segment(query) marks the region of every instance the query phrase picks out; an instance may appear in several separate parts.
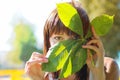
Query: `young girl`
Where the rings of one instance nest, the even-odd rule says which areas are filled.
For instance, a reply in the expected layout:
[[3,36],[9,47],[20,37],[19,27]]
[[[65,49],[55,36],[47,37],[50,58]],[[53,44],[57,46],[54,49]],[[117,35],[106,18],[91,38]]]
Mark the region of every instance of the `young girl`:
[[[114,60],[110,58],[106,57],[104,57],[105,53],[103,45],[100,39],[96,34],[93,27],[90,24],[90,22],[87,14],[84,9],[83,9],[79,3],[80,2],[71,2],[70,4],[78,11],[80,18],[82,21],[84,36],[86,35],[89,28],[91,28],[91,30],[93,34],[93,36],[89,38],[87,43],[81,47],[86,48],[87,48],[87,58],[86,63],[82,68],[82,69],[68,77],[60,80],[118,80],[119,75],[118,71],[118,66]],[[50,47],[59,42],[64,40],[73,39],[77,39],[81,37],[69,29],[65,27],[65,26],[61,21],[59,18],[58,14],[56,9],[52,11],[52,12],[46,21],[44,28],[44,54],[39,54],[38,52],[34,52],[31,57],[27,62],[25,66],[25,70],[26,74],[27,74],[34,80],[58,80],[59,72],[59,71],[51,73],[49,72],[43,72],[41,68],[42,63],[46,63],[49,62],[47,58],[46,57],[47,52]],[[88,50],[92,50],[96,52],[93,56],[90,55],[90,51]],[[92,65],[92,58],[93,58],[95,62],[95,66]],[[115,70],[114,71],[114,72],[111,71]]]

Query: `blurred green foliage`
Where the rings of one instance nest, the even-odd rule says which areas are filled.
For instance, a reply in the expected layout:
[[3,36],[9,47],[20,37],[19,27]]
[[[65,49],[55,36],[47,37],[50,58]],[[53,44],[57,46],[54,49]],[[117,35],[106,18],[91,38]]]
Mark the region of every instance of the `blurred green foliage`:
[[120,50],[120,30],[119,32],[120,28],[120,0],[80,0],[80,1],[84,7],[88,14],[91,21],[94,17],[95,17],[102,14],[107,14],[116,16],[114,18],[114,24],[112,28],[108,34],[102,37],[101,38],[104,44],[104,45],[106,52],[106,56],[113,57],[111,58],[116,58],[118,57],[118,53]]
[[42,53],[42,49],[38,49],[36,46],[29,44],[32,42],[26,42],[28,43],[23,43],[22,47],[21,56],[20,54],[20,59],[25,62],[28,60],[33,52],[37,52]]
[[17,64],[23,62],[21,61],[26,62],[28,60],[33,52],[42,52],[42,50],[37,48],[37,44],[36,39],[34,33],[34,26],[31,25],[27,23],[23,23],[25,22],[23,21],[21,22],[16,25],[15,26],[14,30],[15,34],[15,37],[13,41],[13,47],[12,51],[9,52],[10,57],[9,55],[9,57],[12,62],[17,63]]

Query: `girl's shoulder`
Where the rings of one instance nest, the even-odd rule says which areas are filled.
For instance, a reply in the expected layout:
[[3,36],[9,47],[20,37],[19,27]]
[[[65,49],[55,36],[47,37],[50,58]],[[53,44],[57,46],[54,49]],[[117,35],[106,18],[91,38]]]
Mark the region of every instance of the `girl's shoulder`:
[[116,60],[110,57],[104,57],[104,64],[106,77],[106,80],[119,80],[119,68],[117,62],[115,61]]

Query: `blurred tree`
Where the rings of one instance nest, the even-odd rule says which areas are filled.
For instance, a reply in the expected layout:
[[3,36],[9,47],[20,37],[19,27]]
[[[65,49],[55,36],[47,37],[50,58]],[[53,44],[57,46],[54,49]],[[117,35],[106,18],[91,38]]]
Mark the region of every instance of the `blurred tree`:
[[21,52],[20,59],[25,62],[28,60],[33,52],[38,52],[42,53],[42,50],[37,48],[37,47],[29,43],[32,43],[28,41],[27,43],[23,43],[22,51]]
[[106,56],[113,57],[111,58],[116,58],[118,57],[118,53],[120,50],[120,30],[119,32],[120,28],[120,0],[80,0],[80,1],[85,8],[88,13],[88,14],[90,18],[91,21],[94,17],[95,17],[101,14],[105,14],[103,13],[111,15],[115,15],[114,19],[114,23],[113,27],[109,33],[105,36],[101,37],[102,41],[103,41],[106,52]]
[[9,55],[10,60],[12,60],[12,62],[17,63],[21,63],[21,59],[23,62],[26,62],[30,57],[32,53],[32,52],[36,52],[37,51],[41,53],[42,51],[42,50],[37,48],[36,43],[37,45],[36,39],[33,32],[33,29],[30,24],[22,22],[21,22],[17,24],[14,29],[15,33],[15,38],[13,42],[13,50],[9,53],[10,57]]

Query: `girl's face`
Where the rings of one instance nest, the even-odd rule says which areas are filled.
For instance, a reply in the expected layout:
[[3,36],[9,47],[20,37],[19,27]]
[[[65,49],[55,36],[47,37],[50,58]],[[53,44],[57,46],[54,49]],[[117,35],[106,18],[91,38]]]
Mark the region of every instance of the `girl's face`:
[[68,35],[65,33],[61,33],[59,34],[52,34],[52,35],[49,40],[50,42],[50,46],[52,46],[57,43],[61,41],[70,39],[74,39],[76,38],[72,35]]

